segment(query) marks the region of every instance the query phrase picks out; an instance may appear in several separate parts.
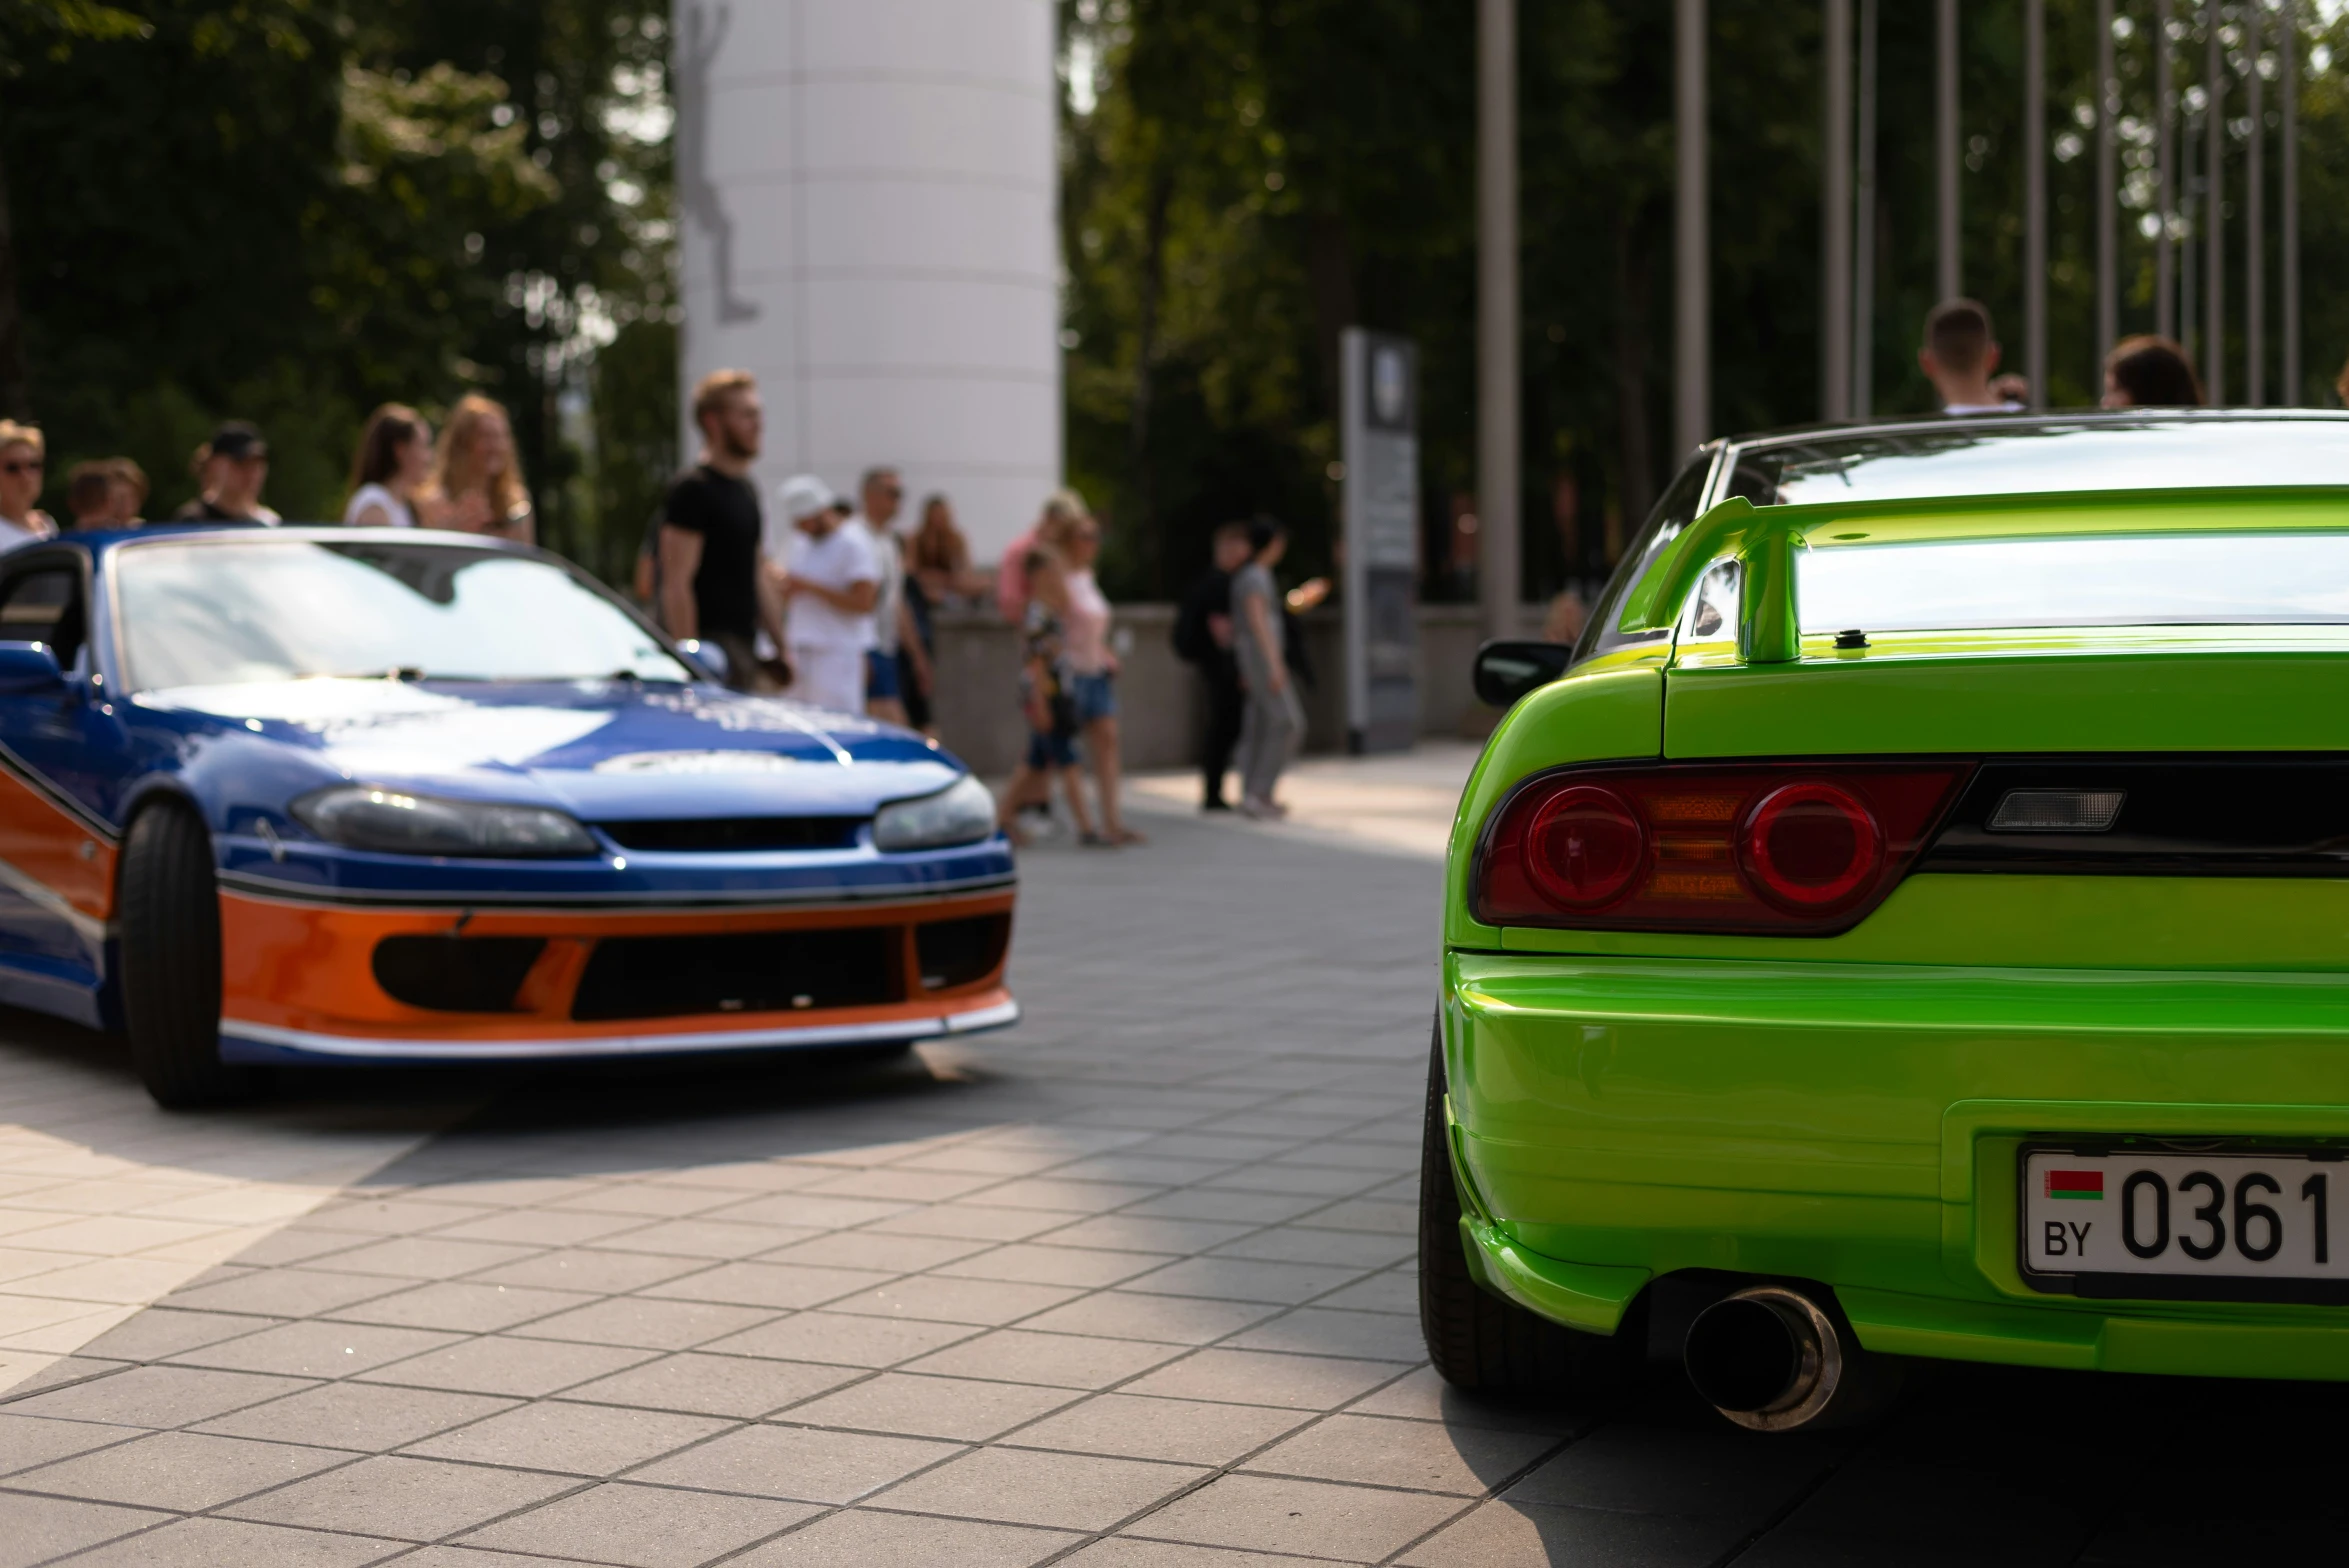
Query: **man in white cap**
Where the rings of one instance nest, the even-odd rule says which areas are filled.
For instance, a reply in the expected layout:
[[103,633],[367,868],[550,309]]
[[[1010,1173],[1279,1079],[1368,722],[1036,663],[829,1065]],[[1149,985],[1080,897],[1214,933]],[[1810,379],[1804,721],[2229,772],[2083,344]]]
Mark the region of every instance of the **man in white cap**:
[[882,572],[867,530],[842,526],[843,512],[831,490],[812,475],[797,475],[783,483],[780,508],[794,530],[780,584],[786,607],[788,655],[795,676],[787,695],[831,711],[861,715],[865,709],[866,654],[875,644],[873,618]]

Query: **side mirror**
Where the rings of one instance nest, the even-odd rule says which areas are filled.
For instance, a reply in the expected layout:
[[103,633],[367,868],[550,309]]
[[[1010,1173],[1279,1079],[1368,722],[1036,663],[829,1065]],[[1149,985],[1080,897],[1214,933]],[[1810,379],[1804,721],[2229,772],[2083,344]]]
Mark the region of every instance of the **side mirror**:
[[713,681],[719,684],[728,684],[732,675],[731,662],[723,647],[716,642],[685,638],[678,646],[688,659]]
[[1473,674],[1474,692],[1483,703],[1505,710],[1538,688],[1562,676],[1572,659],[1572,647],[1557,643],[1516,641],[1492,641],[1481,646],[1474,659]]
[[34,695],[62,690],[65,684],[65,677],[54,651],[42,642],[0,641],[0,695]]

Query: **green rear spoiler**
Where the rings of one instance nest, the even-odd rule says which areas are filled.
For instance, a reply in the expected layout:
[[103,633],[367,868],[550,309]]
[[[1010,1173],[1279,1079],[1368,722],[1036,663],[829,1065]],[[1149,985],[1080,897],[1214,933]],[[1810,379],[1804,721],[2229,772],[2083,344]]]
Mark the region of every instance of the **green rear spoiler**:
[[1788,663],[1800,655],[1795,553],[1806,548],[2003,538],[2290,531],[2349,531],[2349,484],[2337,487],[2250,488],[2146,492],[2119,491],[1841,502],[1759,508],[1741,496],[1722,501],[1685,527],[1650,563],[1625,599],[1618,626],[1626,635],[1672,630],[1706,570],[1725,557],[1740,562],[1743,573],[1738,643],[1747,664]]

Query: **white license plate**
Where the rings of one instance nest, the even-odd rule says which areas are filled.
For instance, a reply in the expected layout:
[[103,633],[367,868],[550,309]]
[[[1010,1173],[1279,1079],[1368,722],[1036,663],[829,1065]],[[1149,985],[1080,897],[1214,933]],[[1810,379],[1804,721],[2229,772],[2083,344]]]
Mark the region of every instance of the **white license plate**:
[[2034,1288],[2068,1290],[2080,1295],[2260,1299],[2328,1299],[2327,1282],[2349,1282],[2349,1165],[2339,1156],[2238,1147],[2201,1153],[2027,1147],[2022,1160],[2021,1241],[2023,1272]]

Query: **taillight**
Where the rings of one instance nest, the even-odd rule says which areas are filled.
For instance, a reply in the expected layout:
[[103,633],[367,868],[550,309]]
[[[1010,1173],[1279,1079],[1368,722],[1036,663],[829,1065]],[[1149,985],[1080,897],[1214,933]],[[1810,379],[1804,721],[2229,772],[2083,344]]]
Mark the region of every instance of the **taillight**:
[[1850,928],[1898,884],[1972,767],[1970,763],[1830,763],[1680,764],[1579,768],[1539,777],[1522,785],[1501,809],[1480,850],[1474,899],[1478,918],[1490,924],[1822,936]]

